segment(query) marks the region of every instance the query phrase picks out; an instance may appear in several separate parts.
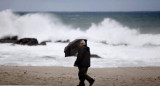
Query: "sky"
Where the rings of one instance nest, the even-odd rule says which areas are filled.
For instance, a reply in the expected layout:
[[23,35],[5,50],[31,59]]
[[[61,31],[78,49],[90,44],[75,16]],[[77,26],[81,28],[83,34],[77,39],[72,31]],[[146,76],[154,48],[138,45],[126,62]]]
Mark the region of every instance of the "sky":
[[0,11],[8,9],[10,9],[14,11],[82,11],[80,12],[88,11],[86,12],[90,11],[94,12],[95,11],[160,11],[160,0],[0,0]]

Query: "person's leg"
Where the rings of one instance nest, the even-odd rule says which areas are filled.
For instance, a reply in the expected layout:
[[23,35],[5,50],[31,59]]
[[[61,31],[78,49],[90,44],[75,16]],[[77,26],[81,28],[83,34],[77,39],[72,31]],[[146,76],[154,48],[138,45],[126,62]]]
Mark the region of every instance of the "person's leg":
[[90,84],[90,86],[94,83],[95,80],[92,78],[87,74],[88,68],[85,68],[85,78]]
[[80,81],[78,86],[85,86],[85,82],[84,84],[85,78],[85,69],[81,67],[78,67],[79,71],[78,75],[79,77],[79,79]]

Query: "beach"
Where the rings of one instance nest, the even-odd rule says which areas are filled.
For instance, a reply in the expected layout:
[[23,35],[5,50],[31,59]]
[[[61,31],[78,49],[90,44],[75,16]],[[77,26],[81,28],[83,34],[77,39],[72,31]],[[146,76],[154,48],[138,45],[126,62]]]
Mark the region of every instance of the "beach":
[[[44,85],[63,86],[76,86],[78,83],[79,82],[78,77],[78,71],[77,67],[66,67],[46,66],[0,66],[0,85]],[[88,73],[90,75],[96,80],[93,86],[159,86],[160,84],[160,67],[119,67],[117,68],[89,68]],[[89,85],[87,81],[85,81],[86,85],[86,86]]]

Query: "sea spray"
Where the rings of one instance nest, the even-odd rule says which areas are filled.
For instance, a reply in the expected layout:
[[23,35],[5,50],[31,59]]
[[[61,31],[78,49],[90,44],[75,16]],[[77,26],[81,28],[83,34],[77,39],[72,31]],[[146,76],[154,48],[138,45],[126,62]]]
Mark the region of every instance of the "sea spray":
[[110,18],[103,18],[105,19],[97,24],[93,23],[92,24],[89,28],[85,30],[81,30],[81,28],[75,28],[71,26],[73,25],[67,25],[62,22],[60,18],[55,15],[52,15],[48,13],[29,13],[24,15],[20,15],[15,13],[10,10],[0,11],[0,37],[6,36],[9,35],[16,35],[20,38],[30,37],[37,38],[41,43],[41,41],[50,40],[54,41],[59,40],[67,40],[65,39],[73,40],[77,38],[87,38],[85,39],[91,40],[95,42],[104,42],[104,41],[109,44],[121,44],[136,45],[141,46],[147,44],[159,45],[160,44],[160,40],[156,40],[159,39],[160,39],[160,34],[142,34],[135,28],[130,28],[126,26],[123,25],[115,20],[114,20]]
[[96,41],[105,41],[110,44],[121,44],[125,43],[131,45],[139,45],[150,44],[148,43],[153,44],[157,44],[157,46],[160,42],[160,40],[156,40],[159,39],[160,39],[160,34],[142,34],[136,29],[132,29],[122,25],[116,21],[109,18],[105,18],[102,22],[97,25],[96,24],[92,24],[92,25],[86,32],[86,34],[88,38],[93,40]]

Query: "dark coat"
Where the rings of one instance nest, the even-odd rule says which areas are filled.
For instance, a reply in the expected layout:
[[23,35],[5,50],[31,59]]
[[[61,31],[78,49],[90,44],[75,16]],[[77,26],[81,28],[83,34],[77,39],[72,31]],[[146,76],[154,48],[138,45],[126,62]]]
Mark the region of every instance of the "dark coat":
[[74,66],[83,67],[90,67],[90,48],[86,46],[84,46],[78,50],[78,53],[77,58],[74,64]]

